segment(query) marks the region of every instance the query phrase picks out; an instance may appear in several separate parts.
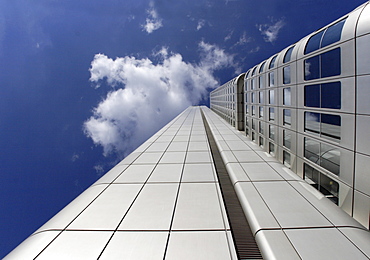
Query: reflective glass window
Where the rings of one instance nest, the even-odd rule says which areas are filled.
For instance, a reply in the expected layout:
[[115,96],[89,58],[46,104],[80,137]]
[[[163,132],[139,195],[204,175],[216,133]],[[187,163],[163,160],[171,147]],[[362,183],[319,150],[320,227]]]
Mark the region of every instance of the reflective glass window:
[[343,27],[346,20],[343,20],[327,28],[321,42],[321,48],[327,46],[340,40]]
[[275,156],[275,145],[273,143],[269,142],[269,153],[274,156]]
[[283,133],[283,146],[284,146],[289,149],[291,149],[291,132],[289,131],[284,130]]
[[264,140],[262,136],[260,136],[259,139],[259,143],[260,147],[262,147],[263,149],[264,145]]
[[312,36],[309,40],[306,45],[305,52],[303,53],[307,54],[320,48],[321,39],[323,34],[324,34],[324,31],[322,31]]
[[259,132],[260,134],[264,134],[263,124],[262,121],[259,121]]
[[251,106],[252,117],[254,114],[255,116],[255,106]]
[[283,161],[284,165],[288,167],[289,169],[291,166],[291,157],[290,153],[289,153],[285,151],[283,151]]
[[255,79],[254,77],[251,81],[251,90],[255,89],[255,87],[256,81],[255,83]]
[[328,137],[336,139],[340,139],[341,137],[341,117],[338,115],[325,114],[321,114],[321,134],[327,137]]
[[283,62],[285,63],[290,61],[291,60],[291,56],[294,48],[294,46],[293,46],[289,48],[286,53],[284,57],[284,58]]
[[252,129],[255,130],[256,130],[255,121],[256,120],[252,119]]
[[251,77],[252,76],[254,76],[256,71],[256,68],[258,67],[254,67],[252,71]]
[[336,48],[336,49],[331,50],[322,54],[321,55],[321,78],[329,77],[342,74],[341,73],[341,63],[340,48]]
[[270,72],[269,75],[269,87],[275,86],[274,85],[274,81],[275,83],[274,76],[274,72]]
[[264,88],[264,83],[263,76],[260,76],[259,79],[259,88]]
[[289,125],[290,127],[291,123],[291,110],[289,109],[284,109],[283,112],[284,120],[283,124],[285,125]]
[[273,140],[275,140],[275,126],[271,125],[269,125],[269,138]]
[[275,66],[275,62],[277,57],[277,54],[276,56],[272,58],[271,63],[270,61],[269,69],[273,68]]
[[311,107],[320,107],[320,85],[311,85],[309,86],[305,86],[304,91],[304,106]]
[[260,67],[259,72],[259,73],[263,72],[266,61],[264,61]]
[[259,94],[259,103],[263,104],[264,100],[263,96],[264,96],[262,91],[260,91]]
[[337,175],[339,175],[340,171],[340,154],[341,154],[339,149],[333,146],[322,143],[321,142],[320,149],[320,165],[324,168]]
[[256,103],[255,94],[256,96],[255,92],[252,92],[251,95],[251,103]]
[[290,66],[286,66],[288,67],[284,67],[283,70],[283,83],[285,84],[289,84],[291,83],[291,79]]
[[269,119],[270,121],[274,121],[275,117],[274,108],[273,107],[269,107]]
[[340,109],[341,107],[341,82],[333,82],[329,83],[326,83],[321,85],[321,107],[324,108]]
[[264,110],[263,111],[263,106],[260,106],[259,109],[259,118],[263,118],[263,114]]
[[255,141],[255,132],[252,131],[252,141]]
[[304,66],[304,75],[305,80],[311,80],[320,78],[320,60],[319,56],[315,56],[306,60],[305,59]]
[[274,97],[274,90],[269,90],[269,104],[275,104]]
[[283,91],[283,104],[287,106],[290,106],[291,104],[291,88],[284,88]]

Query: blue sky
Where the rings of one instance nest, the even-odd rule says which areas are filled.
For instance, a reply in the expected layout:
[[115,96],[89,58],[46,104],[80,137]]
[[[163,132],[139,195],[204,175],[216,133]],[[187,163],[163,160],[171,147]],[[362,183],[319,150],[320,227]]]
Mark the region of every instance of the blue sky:
[[366,1],[360,0],[263,0],[259,1],[239,0],[163,0],[159,1],[137,0],[1,0],[0,5],[0,196],[0,258],[5,255],[136,147],[189,105],[208,104],[209,91],[289,45],[354,9]]

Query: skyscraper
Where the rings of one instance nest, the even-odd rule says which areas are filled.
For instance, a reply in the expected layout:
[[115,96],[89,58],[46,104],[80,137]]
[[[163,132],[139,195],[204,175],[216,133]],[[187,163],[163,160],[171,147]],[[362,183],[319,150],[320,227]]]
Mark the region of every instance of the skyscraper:
[[369,106],[365,97],[370,80],[368,43],[370,34],[370,4],[365,4],[339,20],[310,35],[225,84],[211,93],[211,110],[205,107],[189,107],[112,169],[8,255],[6,259],[258,259],[370,259],[369,206],[368,164],[366,132]]

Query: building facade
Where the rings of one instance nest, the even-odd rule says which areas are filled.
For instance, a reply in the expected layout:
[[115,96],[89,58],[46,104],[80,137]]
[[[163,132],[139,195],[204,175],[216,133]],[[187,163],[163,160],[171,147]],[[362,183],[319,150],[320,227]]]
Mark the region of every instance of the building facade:
[[[370,140],[368,130],[370,126],[370,51],[369,47],[370,37],[370,4],[366,3],[350,13],[311,34],[248,70],[244,77],[244,97],[235,101],[245,103],[245,134],[259,146],[317,189],[333,202],[369,229],[370,219],[370,174],[368,170],[370,163]],[[215,111],[223,111],[215,105],[215,100],[224,99],[225,95],[218,90],[225,88],[228,83],[211,93],[211,108]],[[226,102],[226,107],[230,106],[230,102]]]

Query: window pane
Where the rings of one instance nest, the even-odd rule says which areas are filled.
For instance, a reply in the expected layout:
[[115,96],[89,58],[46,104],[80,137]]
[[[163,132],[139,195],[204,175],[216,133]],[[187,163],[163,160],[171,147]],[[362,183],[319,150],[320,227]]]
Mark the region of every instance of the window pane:
[[304,66],[305,72],[305,80],[310,80],[320,78],[320,62],[319,56],[316,56],[305,60]]
[[304,91],[304,106],[311,107],[320,107],[320,85],[311,85],[309,86],[305,86]]
[[285,55],[283,62],[285,63],[290,61],[291,59],[291,55],[294,48],[294,46],[292,46],[292,47],[288,49]]
[[305,112],[305,131],[308,131],[319,134],[320,132],[320,114],[318,113],[309,112]]
[[255,92],[252,92],[251,95],[251,103],[256,103],[255,100],[256,102],[255,97]]
[[324,47],[331,44],[336,42],[340,40],[343,27],[346,20],[343,20],[331,26],[326,30],[321,43],[321,47]]
[[269,125],[269,138],[273,140],[275,140],[275,126],[271,125]]
[[326,83],[321,85],[321,107],[324,108],[340,109],[341,107],[341,83],[339,82],[333,82],[331,83]]
[[264,85],[263,76],[260,76],[259,79],[259,88],[264,88]]
[[333,202],[338,205],[339,183],[335,181],[327,176],[321,173],[320,176],[320,192],[322,193],[329,199]]
[[252,115],[255,115],[255,106],[251,106],[251,111],[252,109],[251,113],[252,111]]
[[251,90],[255,89],[255,87],[256,81],[255,83],[256,79],[254,77],[251,81]]
[[264,61],[261,66],[259,70],[259,73],[263,72],[265,63],[267,62],[265,61]]
[[291,133],[288,131],[284,130],[283,133],[283,138],[284,136],[283,143],[283,144],[286,148],[291,149]]
[[291,88],[284,88],[283,91],[283,104],[289,106],[291,105]]
[[307,54],[320,48],[320,44],[321,38],[324,32],[324,31],[321,32],[312,36],[309,40],[306,46],[305,51],[304,53]]
[[251,75],[254,76],[256,71],[256,67],[254,67]]
[[284,125],[291,125],[291,110],[289,109],[285,109],[283,110],[284,118]]
[[259,109],[259,117],[262,118],[263,118],[263,106],[260,106]]
[[284,67],[283,70],[283,83],[286,84],[290,84],[291,82],[290,67],[291,66],[286,66],[288,67]]
[[273,68],[275,66],[275,62],[277,57],[276,55],[271,61],[269,67],[269,69]]
[[317,164],[319,164],[320,152],[320,143],[313,140],[312,139],[304,138],[304,157],[313,162]]
[[275,147],[273,143],[269,142],[269,153],[274,156],[275,156]]
[[274,97],[274,90],[270,90],[269,93],[269,104],[275,104]]
[[333,76],[342,74],[341,73],[341,57],[340,48],[336,48],[336,49],[329,51],[325,53],[321,54],[321,78]]
[[264,100],[263,99],[263,92],[261,92],[263,91],[259,92],[259,103],[263,104]]
[[263,149],[264,145],[264,141],[262,136],[260,136],[259,139],[259,143],[260,147],[262,147]]
[[270,121],[274,121],[275,118],[274,113],[274,109],[275,108],[271,107],[269,109],[269,119]]
[[340,149],[336,148],[333,146],[322,143],[320,152],[321,156],[320,161],[320,165],[324,168],[337,175],[339,175],[340,171]]
[[259,122],[259,133],[262,134],[264,133],[263,124],[260,120]]
[[283,161],[284,165],[290,168],[291,166],[291,156],[288,152],[284,151],[283,152]]
[[270,87],[274,86],[274,72],[270,72],[272,73],[269,73],[269,85]]
[[341,137],[341,118],[339,115],[321,114],[321,134],[327,136],[327,137],[331,137],[336,139],[340,139]]
[[252,129],[255,130],[256,130],[255,121],[256,120],[252,119]]
[[319,171],[318,171],[307,164],[304,163],[304,179],[310,184],[316,188],[318,188],[319,178]]

